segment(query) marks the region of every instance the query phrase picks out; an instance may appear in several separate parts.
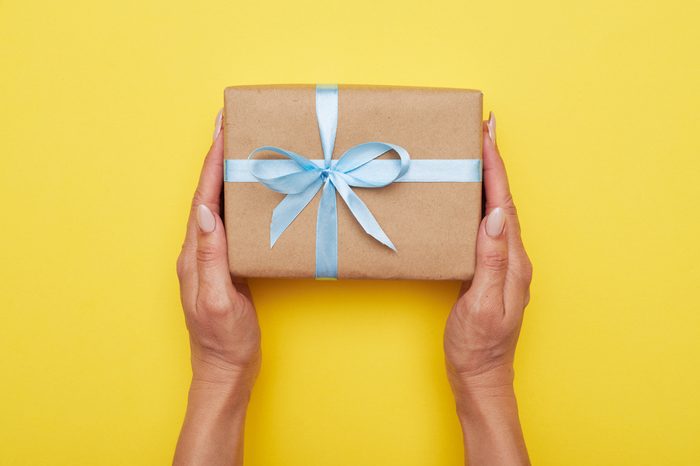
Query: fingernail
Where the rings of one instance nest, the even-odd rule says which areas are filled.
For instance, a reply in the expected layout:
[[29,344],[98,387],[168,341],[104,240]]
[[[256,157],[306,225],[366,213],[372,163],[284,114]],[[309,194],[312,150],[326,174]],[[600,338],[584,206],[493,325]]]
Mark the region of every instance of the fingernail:
[[215,127],[213,135],[213,140],[216,140],[221,130],[222,125],[222,121],[223,109],[222,107],[217,114],[215,121]]
[[496,141],[496,123],[495,114],[492,112],[489,113],[489,118],[487,122],[487,126],[490,139],[495,143]]
[[213,232],[216,226],[216,220],[213,214],[209,208],[205,204],[200,204],[197,209],[197,220],[199,228],[205,233],[209,233]]
[[491,237],[495,238],[501,235],[503,231],[505,224],[505,216],[504,211],[501,207],[497,207],[490,212],[487,218],[485,228],[487,234]]

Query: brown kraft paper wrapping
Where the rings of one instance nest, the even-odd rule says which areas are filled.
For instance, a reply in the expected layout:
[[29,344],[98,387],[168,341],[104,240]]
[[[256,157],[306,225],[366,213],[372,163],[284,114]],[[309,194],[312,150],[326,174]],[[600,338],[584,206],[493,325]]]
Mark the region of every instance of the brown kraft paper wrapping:
[[[341,198],[337,197],[338,219],[338,279],[403,279],[466,280],[472,278],[475,262],[475,241],[481,217],[482,182],[401,182],[382,188],[352,188],[368,207],[396,247],[395,253],[365,233]],[[482,151],[482,94],[477,90],[382,86],[338,85],[338,125],[333,156],[336,160],[349,148],[362,142],[379,141],[403,146],[413,159],[480,159]],[[231,274],[238,277],[314,278],[315,274],[315,246],[316,220],[320,191],[285,231],[271,249],[269,245],[271,212],[284,196],[258,183],[226,182],[224,186],[224,209]],[[315,110],[315,85],[262,85],[229,87],[225,91],[224,126],[224,158],[229,159],[245,159],[253,149],[263,145],[276,146],[298,153],[309,159],[323,159],[321,144]],[[258,158],[279,158],[262,153]],[[391,151],[381,158],[396,157]]]

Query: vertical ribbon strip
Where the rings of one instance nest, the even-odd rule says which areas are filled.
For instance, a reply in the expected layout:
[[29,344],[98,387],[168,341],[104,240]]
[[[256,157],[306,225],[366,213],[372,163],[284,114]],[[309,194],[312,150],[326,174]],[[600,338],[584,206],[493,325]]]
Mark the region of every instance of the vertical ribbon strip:
[[[336,191],[366,233],[390,249],[397,251],[393,244],[363,201],[357,196],[351,187],[380,188],[397,181],[439,182],[450,181],[458,182],[481,181],[481,160],[475,159],[420,160],[412,161],[407,151],[402,146],[381,142],[367,142],[351,147],[336,160],[332,158],[338,122],[338,85],[316,85],[316,113],[324,160],[310,160],[296,153],[273,146],[264,146],[254,149],[245,160],[226,160],[224,179],[228,182],[258,182],[270,189],[286,195],[273,211],[270,229],[270,247],[273,247],[279,237],[316,195],[322,189],[317,215],[316,238],[316,278],[338,278],[338,231]],[[281,155],[287,159],[254,159],[255,155],[263,150]],[[390,151],[397,152],[399,160],[375,160]]]

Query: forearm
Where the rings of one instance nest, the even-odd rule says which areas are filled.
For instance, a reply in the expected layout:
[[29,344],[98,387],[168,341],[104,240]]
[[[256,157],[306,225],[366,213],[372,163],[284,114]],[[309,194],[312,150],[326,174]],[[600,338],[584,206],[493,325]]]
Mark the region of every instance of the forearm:
[[239,382],[223,385],[209,382],[193,381],[190,388],[186,415],[175,452],[174,465],[214,465],[239,466],[243,464],[243,438],[246,414],[250,393],[247,383]]
[[480,380],[453,382],[457,404],[457,412],[463,432],[465,453],[465,463],[473,466],[496,465],[530,465],[519,418],[516,398],[512,383],[500,381],[496,382]]

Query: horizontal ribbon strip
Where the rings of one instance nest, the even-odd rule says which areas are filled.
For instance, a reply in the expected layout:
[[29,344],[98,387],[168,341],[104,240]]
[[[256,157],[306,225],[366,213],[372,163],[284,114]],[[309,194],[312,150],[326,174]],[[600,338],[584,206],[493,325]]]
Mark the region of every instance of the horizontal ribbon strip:
[[[412,159],[408,171],[394,182],[482,182],[481,159]],[[266,178],[278,177],[288,175],[298,171],[299,167],[297,163],[288,159],[241,159],[237,160],[227,159],[225,163],[224,181],[229,182],[259,182],[252,172],[255,164],[255,171]],[[380,160],[376,159],[348,173],[358,177],[363,177],[380,174],[389,174],[398,171],[400,160]],[[313,159],[309,161],[323,170],[324,166],[324,159]]]

